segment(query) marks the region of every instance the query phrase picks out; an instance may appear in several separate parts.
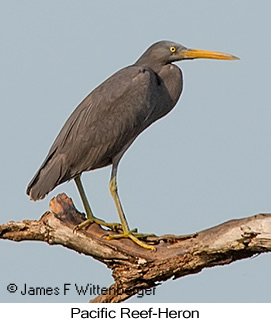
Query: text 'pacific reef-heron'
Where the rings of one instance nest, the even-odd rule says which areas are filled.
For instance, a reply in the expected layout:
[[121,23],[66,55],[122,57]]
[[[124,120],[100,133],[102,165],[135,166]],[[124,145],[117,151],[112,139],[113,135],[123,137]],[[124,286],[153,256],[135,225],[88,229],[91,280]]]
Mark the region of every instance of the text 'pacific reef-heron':
[[[118,228],[118,233],[108,237],[109,239],[127,237],[142,247],[153,250],[154,248],[140,240],[143,235],[130,230],[118,195],[116,176],[119,162],[125,152],[140,133],[154,122],[169,113],[176,104],[182,91],[183,83],[182,72],[173,62],[190,59],[202,58],[232,60],[237,59],[237,57],[227,54],[209,51],[189,49],[179,44],[169,41],[159,41],[148,48],[138,60],[132,65],[122,69],[110,77],[95,89],[80,103],[67,120],[54,142],[47,156],[39,169],[27,187],[27,193],[33,201],[42,199],[58,185],[69,180],[74,179],[80,194],[85,210],[88,219],[76,227],[80,229],[90,223],[94,222],[114,229]],[[92,212],[84,191],[80,178],[82,172],[88,171],[107,166],[112,164],[112,169],[110,183],[110,191],[115,203],[121,222],[121,230],[116,223],[107,223],[95,217]]]

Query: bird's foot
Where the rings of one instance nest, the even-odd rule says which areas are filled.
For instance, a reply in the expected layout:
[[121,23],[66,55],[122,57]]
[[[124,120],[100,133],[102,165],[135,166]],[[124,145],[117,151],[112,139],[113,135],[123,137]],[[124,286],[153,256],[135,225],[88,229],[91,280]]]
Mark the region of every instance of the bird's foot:
[[107,227],[111,229],[116,232],[120,232],[122,229],[122,228],[121,224],[117,223],[108,223],[102,220],[95,217],[93,217],[91,218],[86,220],[76,226],[73,231],[77,231],[82,229],[93,223],[95,223],[101,226]]
[[140,246],[146,249],[153,250],[154,252],[155,248],[154,247],[145,243],[138,239],[139,238],[144,238],[152,236],[156,236],[153,234],[147,234],[137,233],[137,229],[134,229],[134,230],[121,233],[122,234],[111,235],[107,236],[107,240],[117,239],[124,238],[128,238],[130,239]]

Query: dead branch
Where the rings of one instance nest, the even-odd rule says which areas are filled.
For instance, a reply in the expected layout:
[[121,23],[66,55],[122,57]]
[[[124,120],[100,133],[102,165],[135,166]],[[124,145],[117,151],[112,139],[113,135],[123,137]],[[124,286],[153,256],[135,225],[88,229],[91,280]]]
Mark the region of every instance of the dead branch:
[[142,290],[156,286],[159,282],[164,281],[172,277],[175,279],[187,275],[199,272],[204,268],[228,264],[234,261],[250,257],[256,254],[271,251],[271,214],[259,214],[246,218],[230,221],[192,235],[186,236],[165,235],[157,238],[149,237],[147,241],[155,245],[157,251],[145,250],[127,239],[113,240],[107,240],[106,236],[111,234],[110,230],[105,230],[95,224],[91,224],[87,229],[74,232],[74,227],[84,219],[84,215],[76,210],[71,200],[63,193],[50,201],[50,209],[38,221],[32,220],[23,220],[23,222],[16,222],[10,221],[6,224],[0,226],[0,238],[16,241],[31,240],[44,241],[51,245],[58,244],[99,260],[108,266],[112,271],[115,283],[107,289],[106,293],[95,298],[90,302],[110,302],[114,303],[123,301]]

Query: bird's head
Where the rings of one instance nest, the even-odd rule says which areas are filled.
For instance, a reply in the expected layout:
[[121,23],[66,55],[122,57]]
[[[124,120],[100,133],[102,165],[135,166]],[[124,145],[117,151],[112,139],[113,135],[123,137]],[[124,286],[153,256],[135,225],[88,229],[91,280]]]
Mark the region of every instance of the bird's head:
[[140,64],[152,66],[153,65],[163,65],[182,60],[201,58],[212,59],[233,60],[238,59],[237,57],[232,55],[218,52],[202,50],[192,49],[187,48],[180,44],[174,42],[168,41],[159,41],[148,48],[138,60],[136,64]]

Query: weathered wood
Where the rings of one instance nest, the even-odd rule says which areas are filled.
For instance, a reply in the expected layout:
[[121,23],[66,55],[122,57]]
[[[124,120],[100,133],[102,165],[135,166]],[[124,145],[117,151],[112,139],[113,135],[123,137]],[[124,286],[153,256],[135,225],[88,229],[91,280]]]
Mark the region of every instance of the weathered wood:
[[84,215],[76,210],[71,200],[63,193],[50,201],[50,209],[38,221],[32,220],[23,220],[23,222],[16,222],[10,221],[6,224],[0,225],[0,238],[16,241],[31,240],[43,241],[52,244],[59,244],[96,259],[107,265],[112,271],[115,283],[109,287],[105,295],[100,295],[90,302],[120,302],[142,290],[156,286],[159,282],[164,281],[172,277],[175,279],[187,275],[199,272],[204,268],[228,264],[234,261],[265,252],[271,252],[271,214],[259,214],[246,218],[230,221],[192,235],[184,236],[166,235],[159,237],[151,237],[147,238],[148,243],[154,244],[157,251],[145,250],[127,239],[107,240],[106,236],[113,233],[95,224],[91,224],[86,230],[74,231],[74,227],[84,219]]

